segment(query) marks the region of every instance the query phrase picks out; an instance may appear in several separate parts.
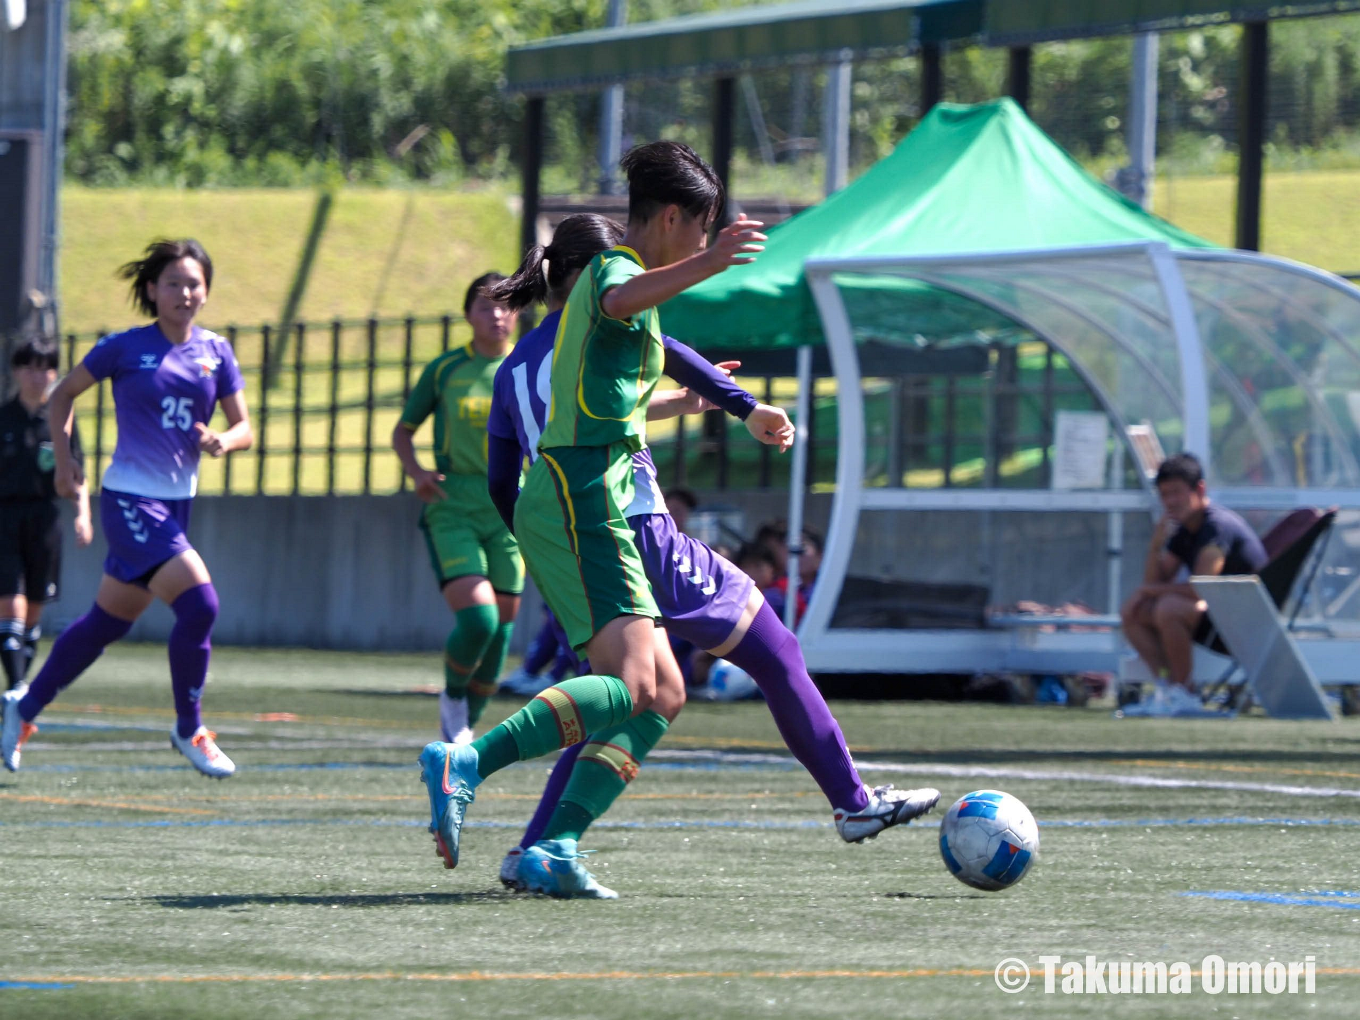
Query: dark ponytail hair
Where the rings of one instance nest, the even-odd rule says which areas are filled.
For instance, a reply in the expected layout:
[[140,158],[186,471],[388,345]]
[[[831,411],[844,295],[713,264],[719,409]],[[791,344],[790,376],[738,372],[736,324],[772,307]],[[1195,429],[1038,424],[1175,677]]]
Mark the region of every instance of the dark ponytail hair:
[[[515,310],[546,301],[549,296],[563,300],[567,297],[564,286],[572,274],[583,270],[596,255],[618,244],[624,235],[624,227],[608,217],[593,212],[567,216],[558,224],[551,242],[547,247],[536,245],[528,250],[521,265],[511,278],[486,289],[485,293],[494,300],[503,301]],[[546,275],[542,266],[547,261]]]
[[117,273],[120,278],[131,281],[130,292],[133,305],[152,318],[158,316],[156,305],[147,295],[146,285],[156,283],[167,266],[172,263],[186,257],[195,259],[202,267],[206,289],[210,292],[213,278],[212,260],[198,241],[193,239],[172,240],[158,239],[147,246],[143,259],[131,261],[121,266]]

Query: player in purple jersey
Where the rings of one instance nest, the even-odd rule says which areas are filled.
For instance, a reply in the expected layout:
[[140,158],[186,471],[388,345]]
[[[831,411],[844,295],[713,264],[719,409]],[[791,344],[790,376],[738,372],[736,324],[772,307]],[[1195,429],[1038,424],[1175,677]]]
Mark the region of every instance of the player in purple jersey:
[[[169,605],[177,619],[169,637],[170,670],[177,721],[170,734],[171,744],[203,774],[222,779],[236,769],[201,722],[200,701],[211,651],[210,634],[220,606],[207,568],[185,535],[201,452],[216,457],[249,447],[253,441],[239,368],[229,341],[193,323],[208,298],[213,272],[211,259],[196,240],[157,241],[147,247],[145,257],[123,265],[119,275],[131,281],[132,303],[156,321],[103,338],[53,392],[50,401],[57,493],[69,497],[84,480],[69,445],[73,399],[106,378],[112,380],[118,438],[111,465],[102,478],[100,517],[109,549],[94,606],[61,634],[28,691],[23,697],[4,696],[1,750],[6,767],[17,772],[22,744],[36,731],[36,716],[113,642],[124,636],[154,598]],[[215,432],[209,424],[219,403],[227,420],[227,430]]]
[[[703,543],[679,532],[665,505],[650,452],[646,447],[634,455],[635,499],[623,512],[634,532],[650,586],[667,628],[696,645],[745,669],[759,685],[788,747],[815,778],[830,802],[838,829],[845,841],[860,842],[929,811],[940,797],[935,789],[900,791],[889,787],[869,788],[858,776],[836,720],[808,675],[796,638],[779,621],[749,577]],[[537,265],[529,259],[499,295],[516,307],[546,291],[550,311],[542,324],[523,338],[497,373],[489,421],[489,483],[500,514],[512,521],[521,457],[537,457],[536,444],[547,416],[548,383],[557,319],[577,276],[595,254],[616,242],[608,231],[573,217],[561,223],[547,252],[549,271],[545,284]],[[521,843],[502,861],[501,878],[506,885],[557,895],[613,898],[561,844],[564,837],[574,842],[590,819],[571,798],[579,771],[600,766],[580,756],[584,743],[571,747],[560,757]],[[758,402],[723,373],[738,362],[715,367],[686,346],[666,336],[666,373],[713,405],[745,421]],[[648,419],[668,416],[665,408],[651,407]]]

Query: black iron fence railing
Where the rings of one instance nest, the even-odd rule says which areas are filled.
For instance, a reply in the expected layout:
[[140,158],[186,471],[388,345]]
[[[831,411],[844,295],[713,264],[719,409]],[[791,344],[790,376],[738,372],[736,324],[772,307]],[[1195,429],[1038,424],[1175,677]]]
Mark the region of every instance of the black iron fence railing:
[[[256,439],[252,449],[200,464],[201,494],[282,495],[388,494],[410,488],[390,447],[390,436],[420,370],[436,356],[471,339],[469,326],[458,316],[296,323],[284,335],[271,325],[222,329],[237,351]],[[1053,413],[1058,408],[1094,408],[1089,392],[1057,353],[1033,342],[1020,348],[997,345],[975,369],[961,374],[911,374],[865,380],[866,484],[921,486],[1045,486],[1048,482]],[[717,411],[649,424],[649,440],[663,484],[701,489],[787,489],[792,459],[751,441],[741,424]],[[117,424],[108,381],[78,399],[75,411],[87,457],[87,474],[97,488],[117,443]],[[835,480],[837,431],[834,380],[817,378],[809,418],[809,488],[828,488]],[[764,401],[793,409],[798,382],[783,376],[742,377],[741,382]],[[63,369],[74,367],[105,332],[67,335],[62,342]],[[417,451],[430,463],[428,424],[417,437]],[[8,392],[8,380],[0,378],[0,392]]]
[[[218,460],[204,459],[200,466],[200,494],[334,495],[400,492],[410,487],[390,447],[390,436],[418,374],[431,359],[471,339],[470,329],[460,316],[297,323],[283,335],[272,325],[225,327],[219,331],[232,342],[243,376],[255,437],[253,448]],[[729,454],[729,431],[716,413],[654,424],[651,433],[653,449],[666,484],[726,488],[730,485],[772,487],[787,478],[787,463],[780,464],[767,448],[743,449],[739,478]],[[96,488],[117,443],[117,425],[108,381],[79,398],[74,412],[87,454],[87,473]],[[65,336],[62,342],[63,371],[75,366],[107,330]],[[770,379],[746,381],[772,398],[780,387]],[[424,460],[430,461],[428,425],[416,441]]]

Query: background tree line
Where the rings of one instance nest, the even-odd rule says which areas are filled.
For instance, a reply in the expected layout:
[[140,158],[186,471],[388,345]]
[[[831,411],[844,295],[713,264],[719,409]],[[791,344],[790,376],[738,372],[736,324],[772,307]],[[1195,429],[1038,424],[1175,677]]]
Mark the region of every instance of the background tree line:
[[[503,178],[514,172],[523,102],[500,91],[504,54],[512,44],[603,25],[607,0],[290,0],[183,0],[169,7],[154,0],[75,0],[71,32],[68,176],[87,184],[292,185],[335,179],[375,183]],[[1270,132],[1272,168],[1360,165],[1360,16],[1275,22],[1271,34]],[[1160,60],[1159,150],[1167,167],[1181,173],[1230,171],[1237,133],[1238,27],[1163,35]],[[1041,45],[1034,58],[1032,114],[1060,143],[1095,168],[1121,160],[1132,49],[1128,37]],[[791,68],[757,75],[742,97],[738,126],[738,169],[752,172],[751,183],[786,192],[803,192],[817,144],[822,74],[816,69]],[[854,79],[852,160],[861,167],[884,155],[919,119],[919,62],[904,58],[859,64]],[[707,150],[711,97],[707,82],[686,80],[629,86],[626,121],[629,138],[682,137]],[[558,95],[549,99],[549,191],[593,188],[597,95]],[[974,102],[1003,92],[1005,52],[969,47],[946,55],[947,98]],[[638,21],[742,4],[720,0],[630,0],[630,20]],[[765,138],[756,136],[757,112],[766,124]]]

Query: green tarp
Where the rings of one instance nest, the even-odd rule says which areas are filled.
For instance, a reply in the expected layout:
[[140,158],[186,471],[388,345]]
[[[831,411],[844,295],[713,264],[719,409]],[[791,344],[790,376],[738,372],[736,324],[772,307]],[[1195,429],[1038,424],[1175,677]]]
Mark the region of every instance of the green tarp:
[[[1213,247],[1208,243],[1154,216],[1092,177],[1034,124],[1013,100],[1003,99],[973,106],[939,104],[889,155],[853,183],[817,205],[770,229],[766,249],[754,264],[730,268],[661,307],[663,330],[700,348],[759,349],[823,343],[820,320],[803,276],[804,261],[816,256],[921,255],[1009,251],[1147,239],[1182,247]],[[894,306],[913,320],[910,331],[930,340],[946,339],[968,328],[994,328],[995,320],[975,306],[921,285],[908,285],[895,294],[864,294],[863,301]]]
[[510,48],[506,64],[506,88],[528,94],[595,88],[624,81],[726,75],[789,64],[871,59],[913,51],[922,44],[1007,46],[1143,31],[1172,31],[1209,24],[1342,13],[1360,9],[1359,0],[970,0],[799,0],[783,4],[762,4],[557,36]]
[[506,88],[513,92],[532,93],[585,88],[623,81],[732,74],[764,67],[785,67],[791,62],[815,63],[836,60],[846,51],[859,58],[909,52],[922,42],[942,42],[976,37],[983,27],[983,0],[801,0],[787,4],[750,6],[564,35],[509,49],[506,64]]

